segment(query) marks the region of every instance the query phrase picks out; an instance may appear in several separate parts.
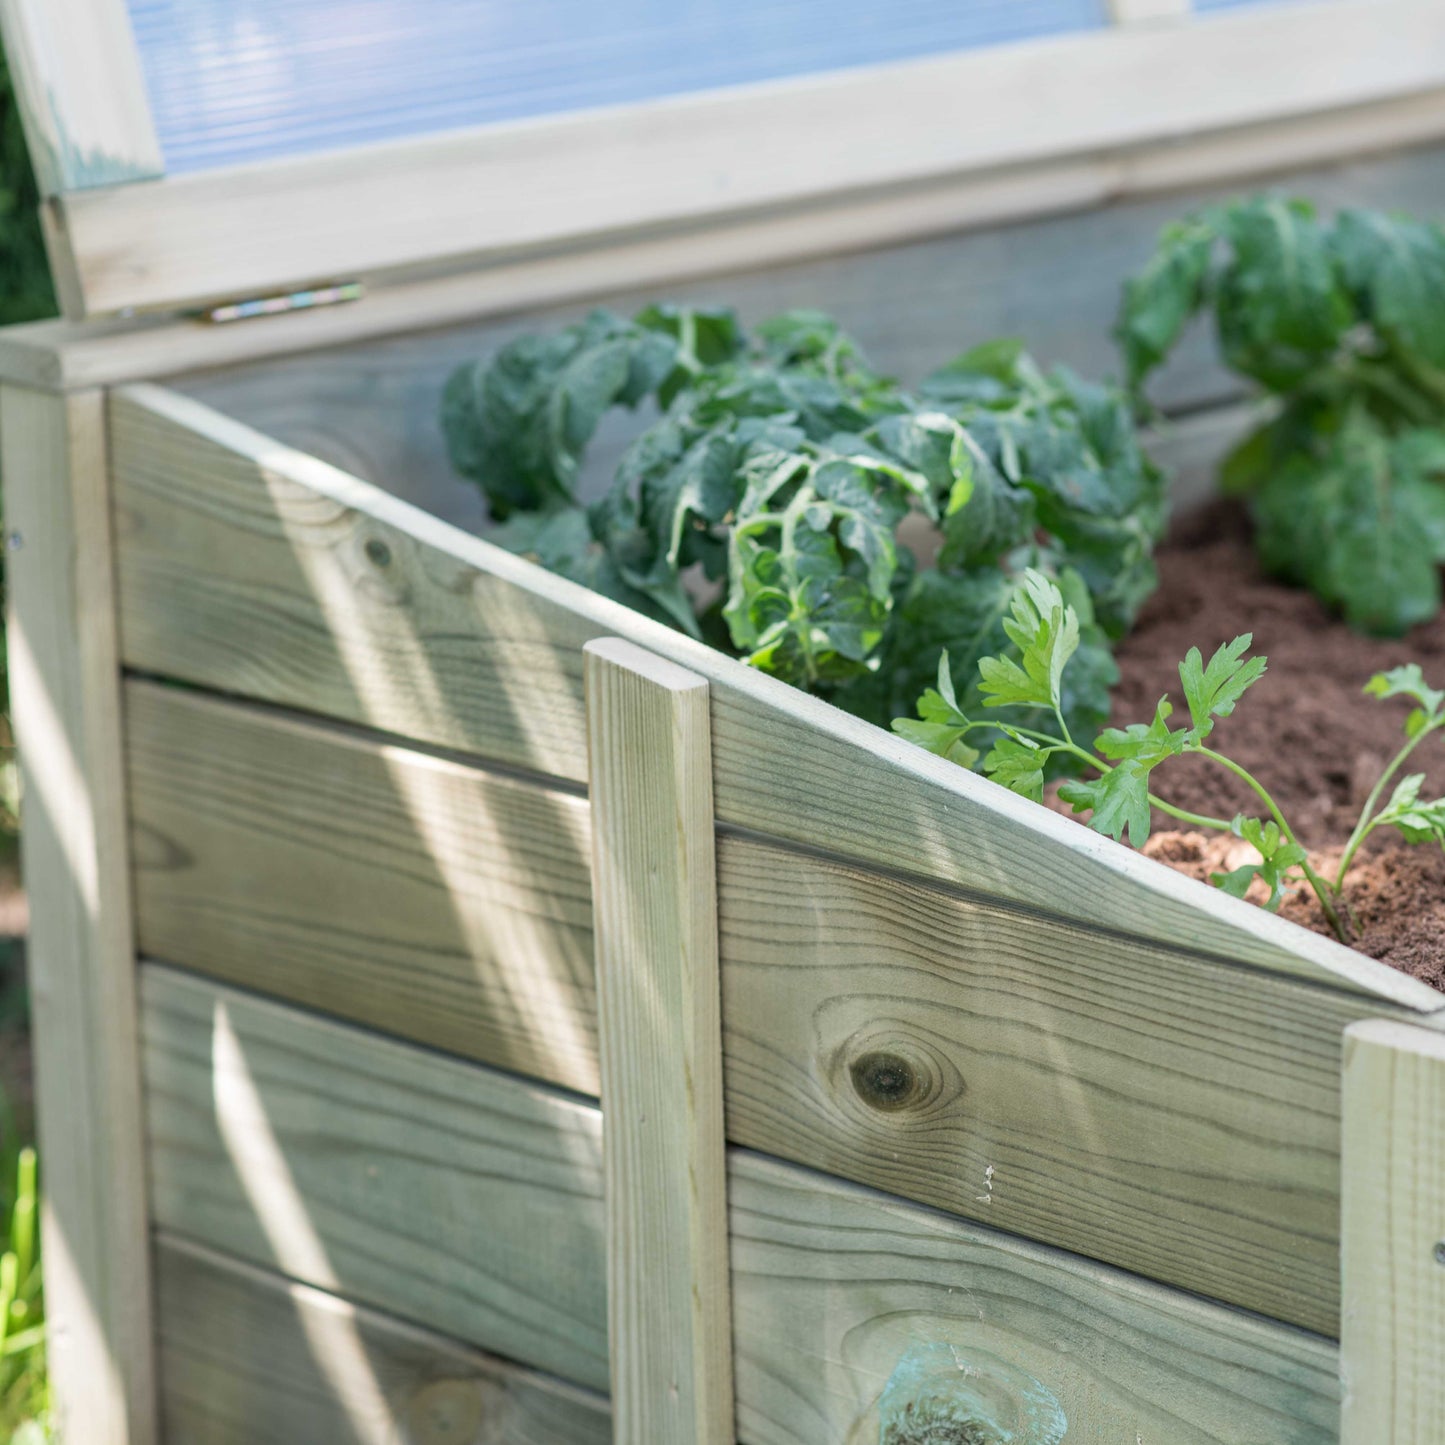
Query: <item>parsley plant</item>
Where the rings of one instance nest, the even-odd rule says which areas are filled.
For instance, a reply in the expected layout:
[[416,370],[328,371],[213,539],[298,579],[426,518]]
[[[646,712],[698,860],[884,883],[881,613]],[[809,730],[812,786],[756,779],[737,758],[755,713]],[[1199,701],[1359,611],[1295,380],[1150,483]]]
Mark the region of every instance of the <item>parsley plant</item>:
[[[1265,657],[1246,657],[1252,640],[1248,633],[1220,646],[1207,663],[1195,647],[1178,667],[1189,725],[1171,728],[1172,704],[1161,697],[1151,720],[1102,730],[1087,748],[1076,742],[1061,707],[1064,679],[1080,643],[1079,617],[1058,586],[1041,573],[1027,570],[1005,627],[1018,655],[982,658],[977,666],[982,708],[1015,710],[1004,719],[974,715],[959,700],[946,653],[940,658],[937,681],[918,701],[917,717],[895,720],[895,731],[933,752],[969,767],[981,757],[969,737],[985,727],[996,738],[981,760],[983,774],[1034,802],[1042,801],[1046,767],[1059,755],[1087,768],[1094,776],[1064,781],[1058,792],[1095,830],[1138,847],[1148,838],[1154,809],[1195,827],[1229,832],[1253,845],[1260,860],[1212,877],[1224,891],[1241,898],[1256,877],[1268,885],[1267,909],[1276,909],[1290,883],[1308,882],[1337,936],[1345,940],[1342,895],[1348,869],[1365,838],[1379,827],[1395,827],[1408,841],[1445,843],[1445,798],[1421,801],[1422,773],[1405,776],[1382,805],[1384,790],[1425,737],[1445,729],[1445,692],[1428,687],[1415,663],[1373,677],[1364,691],[1381,699],[1404,695],[1416,704],[1404,721],[1405,742],[1371,791],[1333,878],[1321,877],[1265,786],[1237,762],[1208,745],[1217,719],[1228,716],[1266,669]],[[1266,816],[1207,817],[1176,807],[1153,791],[1155,773],[1176,757],[1198,754],[1237,776],[1257,795]],[[1052,719],[1052,725],[1037,726],[1040,714]]]

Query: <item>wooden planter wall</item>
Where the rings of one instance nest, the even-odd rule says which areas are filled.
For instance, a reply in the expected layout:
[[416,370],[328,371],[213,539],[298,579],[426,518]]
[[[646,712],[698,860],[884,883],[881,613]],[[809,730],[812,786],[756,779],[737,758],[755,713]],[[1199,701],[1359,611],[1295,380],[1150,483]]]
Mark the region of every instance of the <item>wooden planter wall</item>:
[[[0,413],[14,607],[10,652],[24,762],[52,1307],[64,1328],[53,1349],[75,1445],[89,1411],[120,1400],[134,1442],[623,1442],[627,1445],[1267,1445],[1437,1445],[1445,1435],[1445,1271],[1433,1256],[1445,1226],[1445,999],[1382,966],[1210,890],[469,536],[394,495],[448,496],[432,443],[402,456],[392,426],[432,427],[410,399],[478,338],[408,338],[158,385],[3,390]],[[272,411],[284,439],[355,457],[385,490],[218,412]],[[982,247],[1057,257],[1044,227]],[[1414,186],[1445,167],[1430,156],[1398,164]],[[1201,393],[1228,402],[1216,372],[1200,361]],[[1154,220],[1122,213],[1136,244]]]

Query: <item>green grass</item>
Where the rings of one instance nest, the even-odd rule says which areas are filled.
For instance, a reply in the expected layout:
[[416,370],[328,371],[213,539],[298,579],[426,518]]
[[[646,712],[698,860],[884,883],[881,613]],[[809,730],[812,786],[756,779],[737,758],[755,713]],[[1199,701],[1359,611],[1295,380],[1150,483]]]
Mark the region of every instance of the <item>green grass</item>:
[[0,1145],[0,1217],[5,1221],[4,1252],[0,1256],[0,1437],[16,1445],[37,1445],[51,1438],[48,1423],[50,1412],[49,1384],[45,1364],[44,1300],[38,1229],[37,1159],[33,1147],[19,1147],[12,1121],[6,1116],[0,1124],[6,1142]]

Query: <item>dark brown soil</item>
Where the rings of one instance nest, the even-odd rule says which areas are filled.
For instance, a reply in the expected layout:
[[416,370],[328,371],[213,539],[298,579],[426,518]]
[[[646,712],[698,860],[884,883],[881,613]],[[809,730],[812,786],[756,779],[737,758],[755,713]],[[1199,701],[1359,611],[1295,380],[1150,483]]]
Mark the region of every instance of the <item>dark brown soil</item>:
[[[1410,706],[1404,698],[1382,702],[1362,694],[1363,684],[1376,672],[1417,660],[1430,684],[1445,688],[1445,615],[1400,639],[1360,637],[1331,616],[1309,595],[1268,580],[1258,569],[1244,519],[1237,510],[1222,504],[1193,519],[1159,553],[1161,587],[1117,653],[1122,675],[1112,715],[1116,724],[1149,720],[1158,697],[1167,693],[1182,712],[1176,665],[1191,645],[1205,653],[1245,631],[1254,633],[1253,653],[1267,655],[1269,670],[1232,715],[1218,723],[1212,743],[1262,780],[1320,866],[1337,861],[1369,788],[1403,740],[1402,725]],[[1445,990],[1445,852],[1434,846],[1411,846],[1384,828],[1370,838],[1351,871],[1346,894],[1355,925],[1354,947]],[[1186,757],[1156,772],[1158,795],[1187,810],[1219,817],[1260,812],[1256,797],[1238,780],[1205,759]],[[1143,851],[1197,878],[1257,859],[1251,847],[1225,834],[1179,832],[1179,824],[1156,813],[1156,830]],[[1445,736],[1427,739],[1409,761],[1408,771],[1426,773],[1426,797],[1445,793]],[[1320,932],[1329,931],[1309,890],[1286,900],[1281,914]]]

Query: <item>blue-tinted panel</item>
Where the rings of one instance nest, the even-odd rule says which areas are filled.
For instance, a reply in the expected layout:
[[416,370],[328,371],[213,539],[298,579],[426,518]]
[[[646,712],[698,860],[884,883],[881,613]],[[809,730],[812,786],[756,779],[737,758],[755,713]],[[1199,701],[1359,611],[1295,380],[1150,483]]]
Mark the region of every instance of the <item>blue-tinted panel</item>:
[[167,166],[172,173],[802,74],[886,62],[1105,24],[1104,0],[128,0]]

